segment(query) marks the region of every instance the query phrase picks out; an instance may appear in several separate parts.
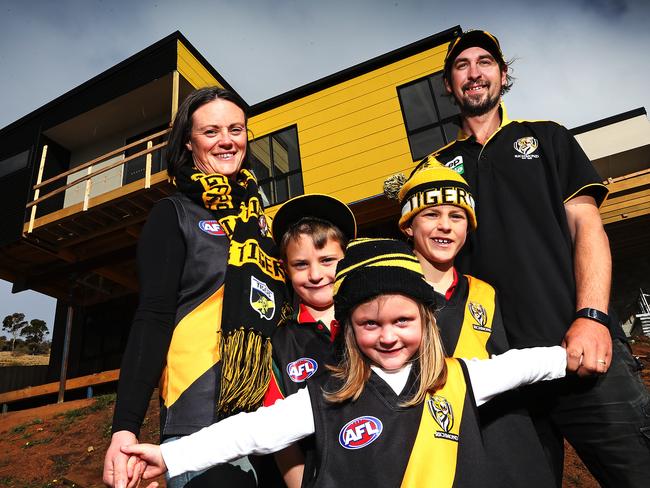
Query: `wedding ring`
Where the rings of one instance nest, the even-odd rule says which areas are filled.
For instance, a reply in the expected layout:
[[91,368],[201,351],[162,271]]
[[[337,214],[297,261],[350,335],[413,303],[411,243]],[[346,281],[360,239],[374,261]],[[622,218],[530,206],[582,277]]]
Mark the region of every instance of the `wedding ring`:
[[597,359],[597,362],[602,364],[606,364],[606,361],[603,359]]

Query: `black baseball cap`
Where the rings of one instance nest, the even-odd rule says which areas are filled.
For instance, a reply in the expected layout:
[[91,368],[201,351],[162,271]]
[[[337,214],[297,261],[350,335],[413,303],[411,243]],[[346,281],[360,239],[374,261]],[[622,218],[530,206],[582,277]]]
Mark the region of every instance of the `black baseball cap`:
[[450,43],[445,57],[444,68],[445,75],[450,73],[451,65],[458,55],[466,49],[472,47],[480,47],[488,51],[501,66],[506,64],[497,38],[489,32],[481,30],[470,30],[463,33]]
[[346,204],[334,197],[328,195],[315,193],[297,196],[282,204],[272,220],[271,231],[273,238],[278,245],[287,230],[304,218],[315,218],[327,221],[337,226],[348,240],[354,239],[356,235],[356,221],[353,213]]

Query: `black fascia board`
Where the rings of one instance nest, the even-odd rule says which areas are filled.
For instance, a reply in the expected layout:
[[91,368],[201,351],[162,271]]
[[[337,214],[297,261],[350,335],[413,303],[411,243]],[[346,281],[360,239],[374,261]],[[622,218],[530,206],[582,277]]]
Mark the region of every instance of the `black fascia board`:
[[574,136],[623,121],[642,115],[647,115],[646,109],[643,106],[617,115],[612,116],[570,129],[570,131]]
[[290,102],[310,95],[353,78],[357,77],[399,60],[419,53],[438,45],[451,41],[462,33],[462,28],[458,25],[427,37],[392,51],[320,79],[253,105],[250,108],[250,115],[253,116],[273,109]]

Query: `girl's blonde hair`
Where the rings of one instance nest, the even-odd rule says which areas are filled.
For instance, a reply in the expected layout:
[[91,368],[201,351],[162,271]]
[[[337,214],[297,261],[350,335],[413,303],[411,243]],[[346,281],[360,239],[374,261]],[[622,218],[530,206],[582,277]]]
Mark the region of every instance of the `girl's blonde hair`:
[[[417,355],[412,359],[418,369],[417,388],[413,396],[399,406],[406,407],[417,405],[425,401],[427,393],[431,394],[445,385],[447,377],[444,348],[432,309],[416,300],[421,318],[422,330],[421,342]],[[357,343],[351,320],[352,309],[346,316],[343,322],[343,334],[344,348],[341,362],[335,367],[331,367],[334,377],[344,382],[338,390],[331,392],[324,391],[324,396],[327,401],[334,403],[339,403],[349,400],[355,401],[359,398],[371,374],[370,361],[361,351]]]

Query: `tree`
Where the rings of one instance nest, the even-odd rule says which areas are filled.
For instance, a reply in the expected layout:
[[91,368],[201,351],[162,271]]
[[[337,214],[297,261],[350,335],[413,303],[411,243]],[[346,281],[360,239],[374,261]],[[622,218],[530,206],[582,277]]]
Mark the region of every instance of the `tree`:
[[32,319],[29,324],[24,326],[20,332],[20,336],[26,336],[25,340],[32,354],[35,354],[38,350],[41,343],[45,335],[48,331],[45,321],[38,319]]
[[3,321],[2,329],[8,332],[12,337],[12,345],[11,350],[13,353],[15,345],[16,338],[20,335],[22,328],[29,324],[25,320],[25,314],[21,313],[14,313],[14,314],[6,316]]

